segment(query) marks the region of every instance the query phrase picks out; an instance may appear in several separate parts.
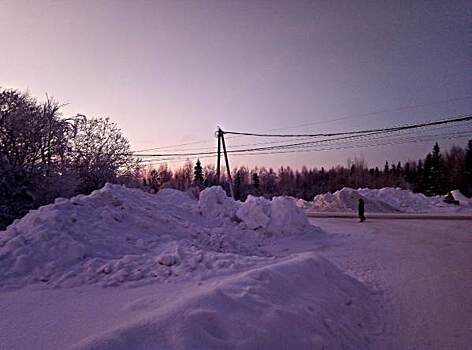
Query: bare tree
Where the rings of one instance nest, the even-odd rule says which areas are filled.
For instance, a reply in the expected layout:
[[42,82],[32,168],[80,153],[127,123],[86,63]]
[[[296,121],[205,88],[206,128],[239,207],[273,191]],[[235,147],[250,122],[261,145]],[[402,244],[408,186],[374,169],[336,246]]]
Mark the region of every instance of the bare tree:
[[107,182],[116,182],[120,173],[134,164],[130,151],[129,142],[125,139],[117,125],[109,120],[109,118],[97,118],[87,119],[85,116],[79,115],[75,118],[76,135],[71,141],[71,148],[70,157],[71,167],[79,179],[79,193],[89,193],[94,190],[100,188]]

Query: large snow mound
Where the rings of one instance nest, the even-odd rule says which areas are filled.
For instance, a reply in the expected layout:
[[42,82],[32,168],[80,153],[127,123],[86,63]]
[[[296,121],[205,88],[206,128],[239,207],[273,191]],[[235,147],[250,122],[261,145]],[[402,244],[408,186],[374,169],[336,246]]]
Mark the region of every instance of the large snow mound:
[[292,234],[301,234],[310,230],[311,225],[304,213],[294,202],[292,198],[288,197],[274,197],[271,201],[262,197],[249,196],[247,200],[240,206],[235,215],[249,229],[257,230],[260,229],[269,234],[279,235]]
[[350,349],[370,349],[369,342],[373,332],[378,326],[378,319],[372,308],[372,295],[362,284],[343,273],[326,260],[312,253],[302,253],[267,266],[252,269],[221,280],[217,283],[199,287],[185,296],[169,304],[163,304],[158,300],[145,299],[147,314],[101,334],[94,335],[82,341],[72,348],[79,350],[160,349]]
[[[282,199],[275,198],[270,205],[277,217],[271,217],[271,225],[256,231],[252,220],[248,225],[245,218],[236,218],[236,211],[246,205],[229,199],[219,186],[202,191],[200,201],[193,200],[188,194],[168,188],[155,195],[117,185],[107,185],[87,196],[81,195],[69,199],[57,199],[54,204],[45,206],[31,212],[8,227],[6,231],[0,233],[0,285],[22,285],[32,283],[40,283],[50,286],[89,284],[98,282],[108,286],[125,282],[142,283],[149,281],[161,281],[176,278],[203,278],[227,271],[238,271],[264,262],[267,254],[258,248],[258,242],[268,233],[303,233],[313,230],[301,211]],[[302,220],[302,224],[295,222],[296,217]],[[289,212],[284,214],[285,207]]]
[[386,213],[403,212],[421,213],[434,212],[453,212],[471,210],[472,206],[471,202],[458,191],[453,191],[453,196],[460,201],[460,205],[448,204],[444,202],[444,196],[440,196],[428,197],[420,193],[413,193],[412,191],[399,188],[392,188],[388,187],[379,189],[362,188],[357,190],[346,187],[333,193],[326,193],[315,196],[309,208],[317,211],[334,212],[357,211],[358,201],[360,198],[364,199],[366,212],[382,212]]
[[385,202],[372,200],[351,188],[346,187],[333,193],[320,194],[314,197],[312,205],[312,209],[315,209],[321,211],[356,211],[358,206],[358,202],[361,197],[365,203],[365,210],[368,212],[393,212],[398,211],[396,208]]
[[240,205],[240,203],[233,200],[227,196],[225,191],[221,187],[217,186],[213,186],[204,190],[200,193],[199,204],[202,213],[205,217],[212,218],[233,218],[237,210]]

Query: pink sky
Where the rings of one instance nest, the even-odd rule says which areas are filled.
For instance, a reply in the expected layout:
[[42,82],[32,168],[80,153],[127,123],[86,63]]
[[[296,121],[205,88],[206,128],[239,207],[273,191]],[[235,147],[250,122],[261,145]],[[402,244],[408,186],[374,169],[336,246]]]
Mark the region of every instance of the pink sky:
[[[47,93],[68,104],[64,109],[65,115],[107,116],[119,124],[135,150],[209,139],[209,144],[198,144],[191,147],[213,146],[212,137],[217,125],[227,129],[258,132],[279,128],[288,132],[340,131],[394,125],[407,122],[434,119],[471,112],[472,99],[459,100],[401,112],[387,112],[367,117],[355,117],[368,112],[448,100],[472,95],[472,87],[466,71],[470,64],[467,35],[468,22],[466,8],[472,8],[466,1],[434,1],[423,3],[406,1],[368,2],[238,1],[17,1],[0,1],[0,32],[4,40],[0,63],[0,87],[24,90],[41,99]],[[433,145],[429,143],[271,156],[231,157],[232,165],[301,166],[327,166],[346,163],[347,158],[364,155],[370,165],[380,165],[387,159],[392,162],[423,156]],[[314,123],[308,127],[289,128],[303,123]],[[329,122],[345,115],[352,118]],[[464,146],[466,138],[455,141]],[[237,142],[259,142],[245,139]],[[237,141],[228,139],[229,146]]]

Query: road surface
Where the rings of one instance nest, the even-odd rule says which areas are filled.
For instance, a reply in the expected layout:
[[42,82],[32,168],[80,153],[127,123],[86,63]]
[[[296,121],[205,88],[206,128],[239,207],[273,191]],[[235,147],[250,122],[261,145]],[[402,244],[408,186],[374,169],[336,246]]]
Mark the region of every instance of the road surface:
[[[472,226],[472,214],[456,213],[367,213],[366,215],[367,219],[390,219],[413,220],[469,220]],[[321,212],[305,211],[306,215],[311,218],[344,218],[348,219],[357,218],[358,214],[354,212]]]
[[329,233],[326,243],[318,251],[348,273],[370,286],[374,292],[378,293],[381,313],[384,321],[383,329],[376,339],[375,349],[410,349],[441,350],[445,349],[468,350],[472,349],[472,221],[424,220],[373,220],[360,224],[354,219],[314,218],[313,223]]

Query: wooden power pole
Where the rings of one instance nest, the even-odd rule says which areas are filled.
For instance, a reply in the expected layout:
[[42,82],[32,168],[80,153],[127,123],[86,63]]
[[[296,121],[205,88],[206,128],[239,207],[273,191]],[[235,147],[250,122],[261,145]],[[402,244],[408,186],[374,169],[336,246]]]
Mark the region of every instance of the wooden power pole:
[[218,126],[217,136],[218,140],[217,151],[217,184],[220,185],[220,166],[221,148],[221,141],[222,131]]
[[224,136],[224,132],[219,127],[218,130],[218,146],[217,167],[217,172],[218,184],[220,184],[220,155],[221,151],[220,144],[222,145],[225,159],[225,163],[227,171],[228,179],[229,184],[230,188],[231,197],[234,199],[234,193],[230,168],[229,161],[226,148]]

